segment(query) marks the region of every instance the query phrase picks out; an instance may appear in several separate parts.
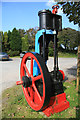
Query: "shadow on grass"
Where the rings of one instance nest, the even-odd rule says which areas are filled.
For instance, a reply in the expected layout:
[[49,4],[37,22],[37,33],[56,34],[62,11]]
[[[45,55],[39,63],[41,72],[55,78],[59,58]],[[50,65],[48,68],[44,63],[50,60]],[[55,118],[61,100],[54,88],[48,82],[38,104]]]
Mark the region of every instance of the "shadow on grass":
[[70,75],[73,75],[75,78],[77,74],[77,66],[73,66],[73,67],[67,69],[67,73]]
[[80,120],[80,105],[76,106],[76,118],[78,118]]
[[80,90],[78,93],[78,106],[76,106],[76,118],[78,118],[80,120]]
[[78,97],[78,106],[76,108],[76,117],[80,119],[80,82],[79,80],[79,84]]
[[[79,80],[79,84],[78,97],[78,106],[76,106],[76,116],[77,120],[80,120],[80,82]],[[77,81],[76,79],[75,82],[75,86],[76,88]]]
[[64,91],[67,89],[64,85],[63,88]]

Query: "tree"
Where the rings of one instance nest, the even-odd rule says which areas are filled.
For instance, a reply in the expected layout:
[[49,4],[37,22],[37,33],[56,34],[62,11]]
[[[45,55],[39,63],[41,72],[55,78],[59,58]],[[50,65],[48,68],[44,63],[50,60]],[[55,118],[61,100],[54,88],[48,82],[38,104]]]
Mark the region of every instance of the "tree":
[[2,51],[3,47],[3,33],[4,32],[0,31],[0,51]]
[[65,50],[74,50],[74,48],[78,46],[78,41],[77,43],[78,39],[78,31],[75,30],[70,28],[64,28],[63,30],[58,33],[58,37],[59,41],[58,39],[59,43],[58,41],[59,47],[61,44],[65,46]]
[[24,29],[20,29],[18,30],[21,37],[24,37],[25,31]]
[[8,50],[10,50],[10,44],[11,38],[11,34],[10,29],[7,34],[8,36]]
[[54,45],[52,41],[50,41],[49,46],[48,50],[49,49],[48,53],[49,51],[48,55],[50,56],[53,56],[54,54]]
[[80,26],[80,2],[58,2],[58,4],[62,5],[63,14],[64,13],[65,13],[69,20],[71,23],[73,20],[74,24],[79,24],[79,28]]
[[24,35],[26,36],[22,37],[22,51],[28,51],[29,50],[29,46],[28,35]]
[[7,53],[8,49],[8,45],[9,45],[8,41],[8,37],[7,32],[4,32],[3,40],[4,44],[4,51],[6,51]]
[[[65,13],[71,23],[73,21],[75,26],[75,24],[78,24],[79,28],[80,31],[80,1],[78,2],[58,2],[58,4],[62,5],[63,13]],[[80,37],[80,32],[79,30],[78,37],[78,57],[77,70],[77,90],[79,90],[80,74],[80,40],[79,35]]]
[[78,56],[77,69],[77,90],[79,90],[80,78],[80,26],[79,28],[78,41]]
[[21,41],[21,37],[18,31],[18,29],[17,31],[15,27],[12,31],[11,36],[10,47],[12,51],[17,51],[21,52],[21,48],[22,42]]
[[28,34],[29,43],[33,48],[34,50],[35,46],[35,36],[37,32],[37,28],[31,28],[25,32]]

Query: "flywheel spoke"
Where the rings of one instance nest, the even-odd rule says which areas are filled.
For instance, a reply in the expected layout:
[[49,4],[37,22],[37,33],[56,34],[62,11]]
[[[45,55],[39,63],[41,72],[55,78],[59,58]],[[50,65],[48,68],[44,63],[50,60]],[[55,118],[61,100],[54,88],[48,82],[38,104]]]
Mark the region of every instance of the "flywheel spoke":
[[31,71],[31,75],[33,75],[33,58],[31,58],[31,70],[30,68]]
[[30,93],[31,99],[33,102],[33,90],[32,85],[30,88]]
[[33,77],[33,80],[34,82],[42,78],[42,75],[37,75],[39,76]]
[[24,69],[25,69],[28,76],[29,78],[30,76],[30,74],[26,66],[26,64],[24,64]]
[[42,99],[35,85],[36,84],[31,85],[33,86],[33,88],[35,91],[40,101],[42,101]]

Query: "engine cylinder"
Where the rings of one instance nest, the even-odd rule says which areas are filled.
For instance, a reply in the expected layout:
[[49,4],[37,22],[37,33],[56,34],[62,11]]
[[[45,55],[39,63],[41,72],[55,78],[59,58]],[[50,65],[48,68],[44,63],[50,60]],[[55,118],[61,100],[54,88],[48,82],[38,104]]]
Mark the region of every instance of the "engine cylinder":
[[61,31],[62,29],[62,17],[61,16],[56,14],[52,14],[50,10],[42,10],[38,12],[39,20],[39,27],[40,31],[42,29],[49,29],[54,30],[54,29],[58,31]]

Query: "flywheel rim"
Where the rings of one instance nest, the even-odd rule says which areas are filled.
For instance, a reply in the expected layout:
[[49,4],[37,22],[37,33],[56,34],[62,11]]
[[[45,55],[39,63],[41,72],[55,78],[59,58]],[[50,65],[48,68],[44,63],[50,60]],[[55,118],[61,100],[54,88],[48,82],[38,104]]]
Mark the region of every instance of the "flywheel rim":
[[[51,86],[49,86],[49,90],[48,91],[48,87],[47,87],[49,83],[46,82],[50,82],[50,79],[48,71],[44,64],[46,63],[41,60],[43,60],[41,56],[38,54],[36,54],[29,52],[25,54],[22,60],[21,65],[20,71],[21,79],[22,81],[22,76],[25,76],[25,70],[24,70],[25,68],[28,76],[29,77],[31,77],[32,81],[32,85],[30,87],[24,88],[22,85],[23,92],[27,101],[31,108],[37,111],[38,111],[42,110],[45,105],[49,102],[50,98],[50,92],[49,94]],[[33,67],[32,68],[33,64],[33,60],[35,60],[38,65],[38,66],[40,70],[41,75],[39,75],[36,77],[33,76],[33,69],[32,71]],[[40,79],[41,79],[42,79],[43,85],[43,96],[40,96],[39,92],[35,84],[35,81]],[[31,57],[31,60],[30,73],[29,72],[27,69],[26,65],[25,66],[27,59],[28,61],[28,57]],[[35,97],[34,99],[33,101],[33,97]],[[30,96],[29,94],[30,91]],[[42,67],[43,66],[45,67]],[[45,75],[46,74],[48,75]],[[48,77],[45,77],[46,76]],[[36,100],[37,99],[39,100]]]

